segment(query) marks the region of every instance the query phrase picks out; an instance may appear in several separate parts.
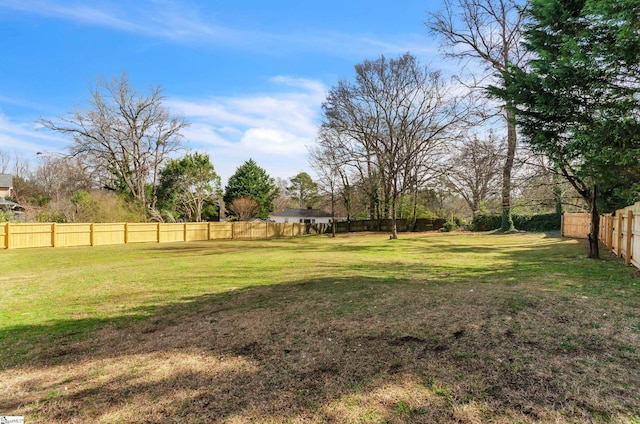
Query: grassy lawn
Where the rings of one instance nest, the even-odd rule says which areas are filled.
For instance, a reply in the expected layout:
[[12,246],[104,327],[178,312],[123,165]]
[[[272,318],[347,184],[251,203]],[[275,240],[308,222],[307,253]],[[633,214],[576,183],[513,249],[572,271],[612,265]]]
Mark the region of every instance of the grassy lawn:
[[446,423],[450,422],[477,423],[640,423],[640,281],[635,271],[604,252],[602,261],[586,260],[586,244],[543,234],[424,234],[405,234],[393,242],[384,234],[343,236],[333,239],[322,236],[257,241],[228,241],[0,251],[0,415],[25,415],[25,423],[246,423]]

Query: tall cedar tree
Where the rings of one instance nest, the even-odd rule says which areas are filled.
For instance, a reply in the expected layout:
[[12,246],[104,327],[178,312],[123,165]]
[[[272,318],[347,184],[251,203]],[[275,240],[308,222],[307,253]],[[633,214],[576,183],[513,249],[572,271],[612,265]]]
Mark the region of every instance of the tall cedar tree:
[[548,156],[588,204],[592,214],[589,258],[598,258],[599,206],[610,209],[637,196],[640,183],[640,172],[637,165],[640,160],[639,90],[640,38],[640,9],[636,0],[532,0],[528,12],[530,23],[525,34],[527,48],[534,56],[527,71],[511,67],[504,75],[506,89],[492,89],[499,95],[514,105],[518,125],[532,149]]
[[265,170],[258,166],[254,160],[250,159],[238,168],[235,173],[231,176],[225,189],[225,193],[223,199],[228,208],[235,198],[248,197],[254,200],[258,203],[258,212],[257,216],[262,219],[267,219],[269,215],[274,209],[274,199],[279,195],[279,190],[274,179],[269,176]]

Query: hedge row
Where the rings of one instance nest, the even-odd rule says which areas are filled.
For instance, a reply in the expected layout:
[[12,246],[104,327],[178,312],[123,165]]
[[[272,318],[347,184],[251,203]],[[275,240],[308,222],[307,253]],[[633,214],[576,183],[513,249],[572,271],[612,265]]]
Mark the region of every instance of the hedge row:
[[[533,232],[556,231],[560,231],[561,223],[561,217],[554,213],[549,214],[531,215],[512,215],[515,228],[518,230]],[[502,216],[490,214],[475,214],[470,229],[473,231],[490,231],[498,229],[501,227]]]
[[[351,232],[378,231],[390,232],[392,228],[392,219],[381,219],[379,220],[356,220],[348,222],[342,221],[336,223],[336,232],[341,233]],[[410,219],[397,219],[397,230],[400,232],[407,232],[414,231],[419,232],[437,230],[441,229],[446,223],[446,219],[436,218],[421,218],[414,221]]]

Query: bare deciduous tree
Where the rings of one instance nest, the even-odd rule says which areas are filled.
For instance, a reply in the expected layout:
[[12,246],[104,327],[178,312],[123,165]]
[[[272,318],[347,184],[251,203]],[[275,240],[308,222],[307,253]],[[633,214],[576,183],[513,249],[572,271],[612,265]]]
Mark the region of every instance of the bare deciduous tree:
[[236,217],[238,221],[250,221],[258,216],[259,206],[256,201],[249,197],[240,197],[238,198],[234,198],[228,206],[228,208]]
[[[69,149],[72,155],[83,159],[89,165],[112,176],[116,186],[127,191],[130,195],[150,209],[155,206],[155,191],[160,166],[170,153],[180,148],[181,130],[188,125],[182,117],[171,117],[169,111],[162,105],[164,98],[160,87],[153,87],[147,96],[136,91],[130,86],[127,76],[123,73],[120,79],[116,78],[109,80],[99,79],[95,88],[91,90],[88,109],[71,112],[69,116],[55,120],[42,119],[38,121],[46,128],[63,134],[71,138],[73,142]],[[151,187],[150,194],[145,189]]]
[[351,217],[353,204],[353,196],[352,177],[350,170],[357,161],[353,157],[346,155],[344,150],[340,148],[340,142],[335,139],[340,137],[339,133],[328,126],[322,126],[317,139],[317,146],[310,151],[310,163],[312,167],[317,173],[320,178],[320,189],[326,193],[331,192],[332,215],[335,215],[335,196],[339,195],[342,201],[348,223]]
[[323,127],[329,127],[339,134],[337,139],[341,149],[358,161],[367,163],[370,174],[379,173],[384,198],[383,205],[389,205],[392,222],[392,239],[397,238],[396,214],[400,196],[428,174],[441,156],[448,133],[461,119],[454,97],[449,94],[438,73],[421,66],[412,55],[406,54],[396,59],[388,60],[383,56],[379,59],[356,65],[356,83],[341,82],[331,89],[323,106],[324,118]]
[[477,212],[482,204],[497,193],[499,184],[500,165],[504,158],[503,152],[504,148],[503,143],[498,143],[494,134],[490,133],[487,138],[481,139],[476,135],[469,136],[462,145],[457,148],[457,152],[451,158],[449,168],[445,174],[454,191],[460,195],[465,200],[472,212]]
[[85,168],[77,158],[42,155],[41,159],[34,170],[30,175],[30,179],[38,190],[55,202],[70,198],[76,191],[83,190],[88,191],[92,189],[92,181]]
[[[343,167],[344,164],[337,158],[336,151],[322,147],[320,144],[318,147],[310,151],[310,161],[311,165],[317,173],[319,177],[319,185],[317,186],[323,194],[328,194],[330,199],[332,223],[332,236],[336,237],[336,196],[338,191],[342,188],[344,196],[344,182],[346,177]],[[344,204],[349,205],[348,200]],[[348,189],[348,178],[347,180],[347,191]],[[346,200],[348,198],[342,197]]]
[[[475,63],[479,61],[485,65],[485,74],[480,76],[476,74],[471,88],[485,88],[489,85],[481,81],[488,78],[494,79],[490,84],[496,84],[495,75],[503,72],[510,66],[523,66],[527,58],[527,53],[522,44],[523,16],[520,10],[523,6],[516,0],[444,0],[444,9],[432,14],[427,24],[430,31],[441,38],[447,56]],[[514,228],[510,215],[511,203],[511,182],[517,141],[513,110],[503,103],[507,130],[507,144],[506,159],[503,164],[502,191],[503,222],[502,229],[506,231]],[[476,77],[481,77],[479,82]]]
[[8,153],[4,151],[0,150],[0,174],[6,174],[9,172],[11,160],[11,155]]
[[289,181],[279,177],[275,177],[275,184],[278,188],[278,196],[273,200],[274,207],[274,211],[277,212],[281,211],[289,207],[292,207],[294,202],[289,196],[287,190],[288,184],[289,186]]

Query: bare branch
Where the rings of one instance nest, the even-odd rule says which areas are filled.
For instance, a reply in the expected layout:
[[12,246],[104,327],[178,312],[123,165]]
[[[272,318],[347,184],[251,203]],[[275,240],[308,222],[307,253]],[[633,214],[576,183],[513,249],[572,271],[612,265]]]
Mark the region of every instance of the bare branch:
[[[47,129],[61,133],[73,140],[69,150],[73,156],[80,158],[103,175],[110,175],[111,185],[123,185],[131,196],[152,210],[155,206],[155,191],[160,166],[170,153],[180,148],[181,132],[188,124],[182,117],[171,117],[168,110],[161,105],[164,99],[160,87],[154,87],[148,95],[139,94],[130,86],[126,75],[122,74],[121,79],[115,78],[109,80],[99,79],[96,85],[91,91],[88,109],[71,112],[68,116],[56,120],[40,119],[40,123]],[[147,192],[147,187],[151,187],[150,196]]]

